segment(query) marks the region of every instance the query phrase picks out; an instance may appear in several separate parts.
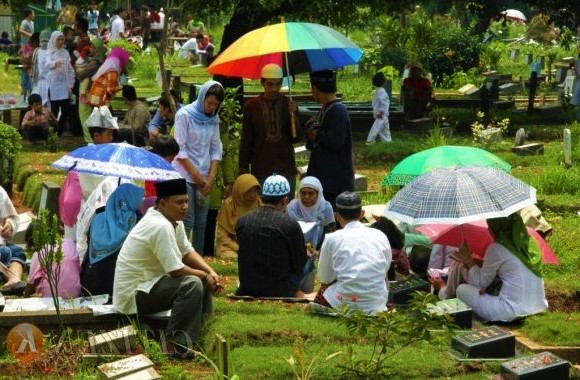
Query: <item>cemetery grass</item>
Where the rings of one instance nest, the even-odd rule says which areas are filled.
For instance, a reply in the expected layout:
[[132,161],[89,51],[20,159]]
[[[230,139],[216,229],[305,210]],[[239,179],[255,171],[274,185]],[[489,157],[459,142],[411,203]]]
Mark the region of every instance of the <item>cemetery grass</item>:
[[[205,353],[215,361],[214,333],[219,333],[227,339],[230,345],[234,373],[244,378],[293,378],[292,369],[286,360],[292,355],[294,342],[300,339],[304,340],[307,357],[313,358],[321,348],[325,355],[340,351],[344,353],[322,365],[314,378],[340,378],[349,346],[353,346],[356,357],[364,357],[371,349],[368,342],[350,335],[335,319],[306,315],[302,305],[236,301],[228,300],[224,294],[235,292],[237,268],[235,261],[209,259],[211,265],[224,276],[225,293],[215,298],[215,315],[207,330],[202,346]],[[513,174],[538,187],[538,198],[548,220],[555,229],[548,239],[563,265],[559,267],[547,267],[545,277],[547,291],[556,299],[573,300],[580,290],[577,280],[577,270],[580,266],[580,249],[576,243],[580,237],[580,219],[576,213],[580,206],[577,200],[580,184],[580,175],[575,168],[565,169],[561,163],[561,144],[558,140],[545,141],[546,149],[544,156],[519,157],[510,152],[511,143],[507,140],[489,148],[513,165]],[[394,194],[394,189],[382,188],[379,183],[394,164],[409,155],[427,147],[424,139],[402,131],[393,131],[394,142],[389,144],[378,143],[370,147],[364,146],[364,136],[355,135],[355,159],[357,171],[368,176],[369,192],[364,197],[365,204],[384,203]],[[497,372],[497,365],[460,365],[448,355],[449,342],[440,342],[433,346],[419,345],[406,349],[391,360],[392,378],[441,378],[450,377],[464,379],[489,378],[490,374]],[[64,172],[50,168],[49,164],[66,152],[83,143],[72,139],[63,141],[60,153],[45,153],[40,146],[26,145],[17,162],[16,183],[19,191],[23,191],[27,205],[37,205],[38,189],[44,179],[62,183]],[[577,323],[580,311],[573,307],[564,310],[553,311],[526,319],[520,329],[522,333],[538,343],[561,345],[578,345]],[[190,365],[166,359],[158,363],[159,372],[167,378],[212,378],[212,368],[200,358]],[[448,144],[471,144],[470,138],[464,134],[449,139]],[[83,367],[76,378],[93,378],[95,370]],[[556,180],[549,174],[562,172]]]

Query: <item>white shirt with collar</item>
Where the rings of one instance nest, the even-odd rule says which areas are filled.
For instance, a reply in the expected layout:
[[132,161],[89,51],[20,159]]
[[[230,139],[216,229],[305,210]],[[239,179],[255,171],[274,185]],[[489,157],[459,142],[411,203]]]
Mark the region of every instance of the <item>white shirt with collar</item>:
[[137,310],[135,295],[138,290],[148,293],[159,280],[170,272],[181,269],[184,265],[181,259],[194,249],[186,236],[183,222],[179,221],[174,225],[164,215],[154,208],[150,208],[146,214],[131,231],[125,241],[118,256],[115,274],[113,292],[113,304],[119,312],[127,314],[135,314]]
[[354,308],[360,309],[366,313],[375,313],[386,309],[388,293],[386,276],[392,260],[392,254],[390,244],[384,233],[376,229],[367,227],[358,221],[353,221],[345,225],[343,229],[327,235],[322,245],[318,270],[320,281],[327,284],[337,281],[326,289],[323,295],[332,308],[344,303]]

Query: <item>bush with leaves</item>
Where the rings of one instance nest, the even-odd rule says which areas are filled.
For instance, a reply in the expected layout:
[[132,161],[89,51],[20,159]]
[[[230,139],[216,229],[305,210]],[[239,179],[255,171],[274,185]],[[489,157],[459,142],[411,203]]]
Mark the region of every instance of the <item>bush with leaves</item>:
[[537,14],[529,22],[526,34],[526,39],[532,39],[537,42],[541,44],[545,45],[549,44],[557,38],[556,33],[554,27],[550,23],[550,19],[548,15],[542,14]]
[[468,31],[460,28],[448,22],[439,22],[436,27],[432,38],[432,42],[424,49],[424,53],[421,58],[424,65],[426,65],[433,76],[433,81],[435,85],[439,86],[442,82],[444,75],[450,75],[458,71],[462,71],[466,72],[471,68],[479,66],[479,60],[481,49],[477,36],[470,35]]
[[17,129],[10,125],[2,123],[0,123],[0,186],[7,187],[7,192],[11,194],[11,185],[13,181],[14,167],[14,163],[15,159],[22,149],[22,138]]
[[349,347],[346,359],[346,364],[342,366],[346,378],[367,379],[383,379],[388,377],[389,367],[388,360],[404,348],[417,343],[423,342],[434,343],[439,337],[432,333],[435,329],[451,336],[454,326],[448,314],[440,315],[434,313],[429,309],[439,300],[432,293],[416,292],[412,295],[412,300],[407,306],[393,309],[373,315],[368,315],[358,310],[343,308],[339,310],[340,323],[345,325],[352,334],[364,339],[372,345],[371,355],[363,358],[357,358],[353,346]]

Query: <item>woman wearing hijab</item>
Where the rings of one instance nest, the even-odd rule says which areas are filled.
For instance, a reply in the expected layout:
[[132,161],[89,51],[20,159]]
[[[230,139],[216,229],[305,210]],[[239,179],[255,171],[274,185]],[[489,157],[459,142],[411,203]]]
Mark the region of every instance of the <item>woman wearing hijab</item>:
[[252,174],[241,174],[235,181],[232,187],[232,193],[223,203],[217,217],[217,256],[221,258],[237,258],[237,253],[239,248],[236,237],[236,224],[238,219],[252,210],[261,206],[261,200],[259,199],[260,191],[260,185],[257,179]]
[[32,58],[31,78],[32,86],[32,92],[40,95],[42,99],[42,104],[46,105],[48,101],[48,74],[49,70],[47,70],[45,64],[48,57],[48,45],[51,35],[51,30],[45,30],[40,33],[40,45],[34,52]]
[[104,211],[96,214],[92,219],[90,225],[88,250],[82,262],[81,284],[85,295],[112,294],[115,269],[118,254],[128,234],[137,222],[137,211],[143,198],[144,190],[132,184],[125,183],[118,186],[108,199]]
[[335,222],[333,210],[330,202],[326,201],[323,195],[323,189],[320,181],[316,177],[308,176],[302,179],[298,187],[299,195],[299,199],[294,199],[288,204],[286,212],[289,217],[297,221],[309,223],[315,222],[317,224],[312,234],[311,244],[315,249],[321,245],[325,231],[325,227],[332,230]]
[[68,51],[64,48],[65,38],[62,32],[58,31],[53,31],[47,46],[48,54],[45,64],[45,67],[48,72],[47,80],[48,82],[48,96],[52,113],[58,116],[60,111],[57,133],[60,136],[65,129],[69,114],[70,104],[70,95],[74,86],[75,76]]
[[[487,219],[488,228],[495,241],[486,251],[485,257],[481,268],[476,265],[467,247],[461,247],[457,257],[462,261],[469,271],[469,283],[460,285],[456,291],[457,297],[468,305],[485,321],[503,321],[508,322],[518,318],[542,312],[549,308],[545,296],[544,285],[541,275],[541,255],[534,243],[530,244],[530,239],[522,219],[517,212],[508,217]],[[485,292],[497,276],[501,282],[501,289],[496,297]]]
[[122,48],[114,47],[109,53],[107,57],[103,63],[92,77],[92,84],[87,99],[88,104],[95,107],[106,105],[114,98],[116,93],[122,88],[119,81],[121,74],[125,69],[130,57],[130,53]]
[[192,103],[179,109],[175,115],[174,130],[174,136],[180,148],[179,152],[172,164],[187,182],[189,201],[188,213],[184,221],[187,236],[193,231],[192,242],[196,251],[202,253],[204,248],[205,228],[207,215],[209,208],[209,196],[214,184],[218,164],[222,157],[222,145],[220,140],[218,111],[225,95],[223,88],[219,82],[211,80],[202,85],[197,99]]

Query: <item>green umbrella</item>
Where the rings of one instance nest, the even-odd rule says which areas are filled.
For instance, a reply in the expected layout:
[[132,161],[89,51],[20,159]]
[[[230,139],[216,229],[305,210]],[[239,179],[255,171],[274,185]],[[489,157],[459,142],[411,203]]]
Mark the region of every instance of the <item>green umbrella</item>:
[[493,167],[508,172],[512,169],[510,165],[495,155],[485,150],[477,148],[464,146],[441,146],[419,152],[412,155],[399,162],[381,182],[381,186],[394,185],[405,185],[415,178],[425,173],[438,168],[476,166]]

